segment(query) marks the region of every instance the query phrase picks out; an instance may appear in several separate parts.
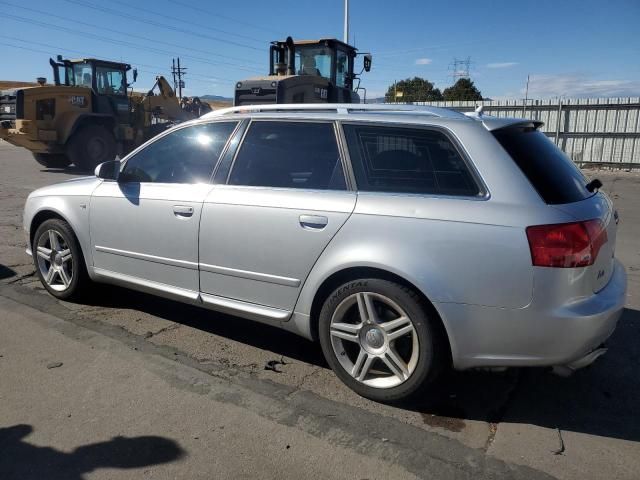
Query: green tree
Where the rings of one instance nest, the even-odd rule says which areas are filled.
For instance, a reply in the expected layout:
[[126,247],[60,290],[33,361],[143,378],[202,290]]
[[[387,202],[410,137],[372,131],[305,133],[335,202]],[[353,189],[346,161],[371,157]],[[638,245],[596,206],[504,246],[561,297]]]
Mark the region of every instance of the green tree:
[[475,85],[473,81],[467,78],[461,78],[452,86],[444,89],[443,94],[444,100],[449,101],[465,101],[482,100],[482,95]]
[[444,100],[440,89],[434,87],[434,84],[425,79],[418,77],[411,79],[405,79],[391,85],[385,95],[385,102],[423,102]]

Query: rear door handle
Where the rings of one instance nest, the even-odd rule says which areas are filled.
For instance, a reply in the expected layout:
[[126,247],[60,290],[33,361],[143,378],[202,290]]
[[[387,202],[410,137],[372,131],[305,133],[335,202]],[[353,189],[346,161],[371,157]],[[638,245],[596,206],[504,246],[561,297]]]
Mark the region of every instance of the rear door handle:
[[305,229],[320,230],[324,229],[328,223],[328,219],[326,216],[306,215],[300,215],[299,218],[300,225]]
[[180,217],[190,217],[192,216],[194,211],[193,207],[181,205],[174,205],[173,208],[173,212],[175,216]]

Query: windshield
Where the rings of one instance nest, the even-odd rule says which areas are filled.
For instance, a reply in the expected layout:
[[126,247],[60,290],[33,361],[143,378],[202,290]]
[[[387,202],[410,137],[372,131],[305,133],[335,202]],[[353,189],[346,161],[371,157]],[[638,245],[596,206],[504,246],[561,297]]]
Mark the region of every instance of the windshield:
[[[126,73],[121,69],[104,66],[96,66],[95,71],[95,83],[98,94],[111,95],[126,95]],[[93,80],[94,72],[92,63],[74,63],[66,67],[66,73],[69,85],[89,88],[93,88]]]
[[297,75],[316,75],[331,79],[331,67],[333,52],[330,48],[314,46],[313,47],[301,46],[296,46],[295,54],[296,56],[296,66],[298,70]]

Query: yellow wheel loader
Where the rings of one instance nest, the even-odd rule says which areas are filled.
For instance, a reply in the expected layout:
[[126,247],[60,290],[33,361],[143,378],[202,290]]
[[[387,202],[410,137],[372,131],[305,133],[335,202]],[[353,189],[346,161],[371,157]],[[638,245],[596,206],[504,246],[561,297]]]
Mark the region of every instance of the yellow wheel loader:
[[[270,48],[270,67],[268,76],[250,78],[237,82],[234,97],[234,106],[246,105],[282,103],[360,103],[359,89],[364,91],[366,100],[366,89],[360,87],[359,77],[364,71],[369,72],[371,68],[372,58],[371,54],[358,52],[356,48],[336,39],[304,40],[295,41],[290,36],[284,41],[272,42]],[[358,55],[363,55],[363,67],[360,73],[355,73],[355,60]]]
[[[38,86],[0,91],[0,138],[12,144],[26,148],[31,151],[38,162],[47,168],[61,168],[73,164],[82,169],[89,170],[101,163],[126,153],[174,123],[194,118],[210,110],[207,104],[193,100],[180,102],[164,76],[157,77],[154,87],[144,95],[129,91],[131,84],[127,82],[127,74],[132,68],[127,64],[89,58],[74,60],[66,60],[58,56],[56,61],[49,59],[53,70],[54,85],[47,85],[44,78],[38,78]],[[138,74],[134,68],[133,77],[134,83]],[[182,108],[188,104],[192,108]]]

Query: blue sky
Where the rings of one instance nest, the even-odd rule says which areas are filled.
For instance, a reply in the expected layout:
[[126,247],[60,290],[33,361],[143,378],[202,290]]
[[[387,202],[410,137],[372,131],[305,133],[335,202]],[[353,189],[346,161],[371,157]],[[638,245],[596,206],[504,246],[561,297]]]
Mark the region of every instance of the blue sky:
[[[559,96],[640,96],[640,0],[480,1],[351,0],[351,39],[361,51],[373,52],[373,70],[362,78],[370,96],[382,95],[393,81],[420,75],[443,89],[451,84],[452,60],[471,58],[471,76],[484,95],[493,98],[523,98],[527,75],[531,75],[529,97],[544,98]],[[268,42],[291,35],[295,38],[342,37],[343,0],[249,1],[139,0],[0,0],[3,22],[0,32],[0,80],[32,80],[41,75],[52,79],[48,58],[59,53],[66,57],[94,56],[128,62],[139,69],[136,90],[150,89],[157,73],[169,77],[171,58],[177,55],[188,69],[186,95],[214,94],[231,97],[235,81],[268,72]]]

